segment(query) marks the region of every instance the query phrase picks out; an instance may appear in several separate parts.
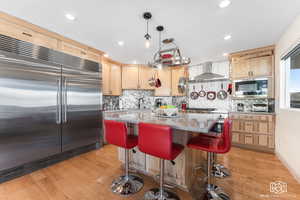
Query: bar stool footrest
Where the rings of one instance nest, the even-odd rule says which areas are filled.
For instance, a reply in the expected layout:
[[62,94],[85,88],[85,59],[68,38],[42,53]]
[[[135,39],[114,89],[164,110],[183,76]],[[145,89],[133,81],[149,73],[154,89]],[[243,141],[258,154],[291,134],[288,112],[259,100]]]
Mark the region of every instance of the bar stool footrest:
[[215,185],[212,185],[208,187],[207,190],[206,194],[204,195],[204,199],[202,200],[231,200],[231,198],[219,187]]
[[143,180],[141,177],[133,175],[128,175],[128,177],[124,176],[122,176],[114,180],[111,186],[111,188],[112,192],[123,196],[126,196],[134,194],[140,191],[142,188],[144,184]]
[[180,200],[180,198],[174,193],[168,190],[163,189],[163,197],[160,196],[160,189],[158,188],[154,188],[150,190],[145,193],[144,200]]

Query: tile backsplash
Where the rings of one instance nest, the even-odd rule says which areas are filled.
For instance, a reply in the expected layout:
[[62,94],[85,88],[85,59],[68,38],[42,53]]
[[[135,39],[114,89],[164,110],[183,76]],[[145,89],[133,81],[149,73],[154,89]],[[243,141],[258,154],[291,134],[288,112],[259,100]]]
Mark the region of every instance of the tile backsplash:
[[[221,100],[217,98],[214,100],[209,100],[208,101],[207,96],[203,97],[198,97],[198,99],[194,100],[190,98],[187,99],[189,99],[188,103],[190,108],[216,108],[219,110],[227,110],[227,111],[231,110],[231,97],[228,93],[228,97],[224,100]],[[194,83],[189,85],[189,94],[194,91],[193,87],[195,87],[195,91],[197,92],[201,91],[201,86],[205,92],[212,91],[216,92],[216,93],[221,90],[221,85],[223,82],[223,89],[227,92],[228,84],[231,82],[227,81],[220,81],[216,82],[210,82],[198,83]]]
[[118,97],[114,96],[103,96],[104,105],[104,109],[106,110],[127,109],[138,109],[139,98],[143,98],[145,102],[141,104],[142,108],[146,109],[150,109],[154,107],[155,101],[157,98],[161,98],[164,104],[172,104],[178,106],[176,107],[180,107],[183,100],[187,101],[187,97],[171,97],[173,96],[165,97],[160,97],[154,96],[154,91],[152,90],[123,90],[123,91],[122,95]]

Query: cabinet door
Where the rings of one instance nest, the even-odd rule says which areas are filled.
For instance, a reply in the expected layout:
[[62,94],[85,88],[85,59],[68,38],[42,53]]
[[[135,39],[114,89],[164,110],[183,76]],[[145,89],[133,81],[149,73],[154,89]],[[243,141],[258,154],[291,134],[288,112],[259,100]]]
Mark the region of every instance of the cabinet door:
[[34,44],[53,49],[57,49],[58,45],[58,40],[49,36],[45,35],[15,24],[8,22],[4,20],[0,20],[0,33],[4,35],[8,36],[21,40],[33,43]]
[[111,95],[117,96],[121,95],[122,90],[121,85],[122,71],[121,66],[115,64],[111,64],[110,77],[110,85]]
[[154,73],[155,72],[153,68],[146,66],[140,65],[139,68],[139,72],[138,70],[139,76],[139,82],[138,87],[139,89],[143,89],[150,90],[155,88],[153,87],[152,87],[148,84],[148,80],[153,77]]
[[180,93],[178,90],[179,79],[182,77],[187,77],[187,72],[186,67],[182,66],[180,67],[179,67],[172,69],[172,96],[185,96],[185,93]]
[[253,144],[253,135],[249,134],[245,134],[245,144]]
[[100,55],[96,53],[91,51],[87,51],[86,59],[96,62],[99,62],[100,60]]
[[249,63],[251,74],[251,75],[255,77],[272,76],[273,62],[273,56],[265,56],[261,57],[253,58],[249,59]]
[[268,136],[266,135],[259,135],[258,138],[258,145],[267,147],[268,145]]
[[254,130],[254,125],[253,121],[245,121],[243,125],[244,127],[244,132],[248,132],[252,133]]
[[232,69],[232,78],[235,79],[245,78],[249,77],[249,60],[245,59],[241,59],[237,60],[234,60],[231,65]]
[[240,141],[239,137],[239,133],[233,132],[232,133],[232,142],[237,143],[239,143],[239,139]]
[[122,89],[138,89],[138,65],[127,65],[122,67]]
[[234,119],[233,121],[232,119],[232,131],[240,131],[241,127],[240,129],[240,120],[238,120]]
[[103,85],[102,87],[103,95],[111,95],[110,84],[110,69],[111,71],[110,63],[106,62],[102,62],[102,81],[103,79],[102,83]]
[[82,48],[66,42],[62,41],[60,41],[59,48],[61,51],[71,55],[76,56],[82,58],[84,58],[85,59],[87,55],[87,51],[86,50]]
[[262,122],[259,121],[255,122],[255,124],[257,133],[262,134],[269,134],[269,122]]
[[29,42],[33,42],[33,31],[31,30],[7,21],[5,20],[0,19],[0,33],[7,36],[15,38],[20,40]]
[[165,68],[158,70],[157,69],[159,80],[160,78],[161,83],[161,87],[155,89],[155,96],[170,96],[171,94],[171,72],[170,68],[166,67]]

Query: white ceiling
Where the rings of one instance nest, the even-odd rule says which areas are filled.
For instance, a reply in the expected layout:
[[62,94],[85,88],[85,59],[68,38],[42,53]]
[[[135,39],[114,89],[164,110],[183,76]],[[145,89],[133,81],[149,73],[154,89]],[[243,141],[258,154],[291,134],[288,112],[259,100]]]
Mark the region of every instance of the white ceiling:
[[[300,12],[300,0],[231,0],[232,4],[224,10],[218,7],[220,0],[100,0],[22,0],[0,0],[1,11],[8,13],[43,27],[99,49],[108,53],[114,59],[126,63],[131,63],[135,60],[139,63],[146,63],[151,59],[158,46],[158,35],[154,28],[161,23],[166,29],[162,37],[174,37],[184,56],[191,57],[193,64],[209,60],[220,60],[225,58],[221,54],[267,45],[274,44],[287,27]],[[152,11],[153,17],[150,23],[150,33],[152,37],[152,46],[149,50],[144,47],[145,22],[141,15],[145,11]],[[63,16],[68,12],[73,14],[78,18],[74,21],[69,21]],[[226,41],[222,38],[227,34],[231,34],[233,39]],[[126,44],[121,47],[116,43],[122,39]]]

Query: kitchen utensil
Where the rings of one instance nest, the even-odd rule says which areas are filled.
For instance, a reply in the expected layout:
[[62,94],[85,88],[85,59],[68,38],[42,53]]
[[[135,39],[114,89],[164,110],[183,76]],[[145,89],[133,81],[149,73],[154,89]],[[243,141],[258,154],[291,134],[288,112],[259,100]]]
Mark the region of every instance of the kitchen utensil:
[[179,79],[178,88],[178,92],[180,93],[184,93],[186,91],[186,87],[187,79],[186,77],[182,77]]
[[178,92],[183,94],[184,93],[185,93],[187,86],[188,78],[187,71],[188,70],[184,69],[184,76],[182,77],[180,77],[178,84]]
[[195,87],[194,85],[193,88],[193,92],[190,93],[190,97],[192,100],[196,100],[199,96],[198,92],[196,92]]
[[226,91],[224,90],[224,86],[222,82],[221,84],[221,89],[217,94],[217,98],[221,100],[225,100],[226,99],[228,95]]
[[155,87],[157,88],[161,87],[161,82],[158,76],[158,72],[156,72],[155,77],[156,75],[155,82]]
[[232,83],[231,83],[227,85],[229,86],[228,87],[227,91],[229,94],[230,96],[232,93]]
[[237,111],[240,112],[244,112],[244,104],[242,103],[238,103],[237,106]]
[[153,74],[153,76],[148,80],[148,84],[152,87],[154,87],[156,85],[155,74]]
[[207,94],[207,99],[210,100],[215,100],[216,98],[216,92],[214,91],[211,91],[207,92],[206,96]]
[[199,93],[199,97],[205,97],[206,95],[206,93],[203,88],[203,85],[201,85],[201,89]]

